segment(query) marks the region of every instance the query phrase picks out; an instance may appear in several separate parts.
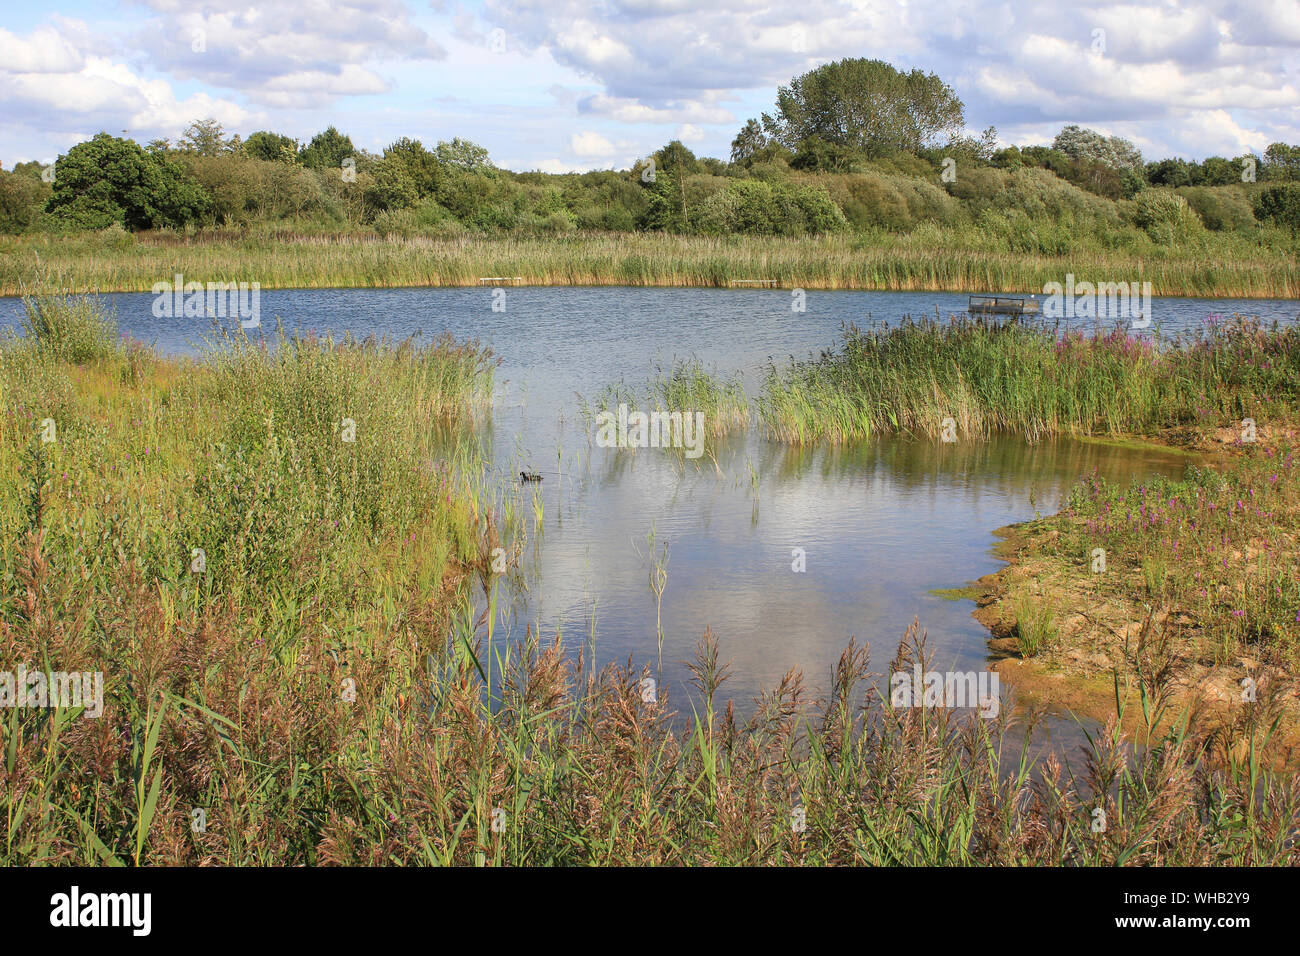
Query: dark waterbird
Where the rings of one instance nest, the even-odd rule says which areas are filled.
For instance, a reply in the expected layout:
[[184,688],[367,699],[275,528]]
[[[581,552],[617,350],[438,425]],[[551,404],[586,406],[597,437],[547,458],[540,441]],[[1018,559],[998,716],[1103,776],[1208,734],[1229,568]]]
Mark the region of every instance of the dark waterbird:
[[520,479],[521,483],[538,482],[544,480],[540,474],[521,471],[520,474]]

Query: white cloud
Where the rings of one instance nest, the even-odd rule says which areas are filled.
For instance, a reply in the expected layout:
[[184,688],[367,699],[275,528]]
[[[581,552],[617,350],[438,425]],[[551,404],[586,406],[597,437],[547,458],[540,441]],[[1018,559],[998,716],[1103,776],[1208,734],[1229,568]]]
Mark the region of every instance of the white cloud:
[[324,105],[344,95],[384,93],[389,89],[370,66],[387,61],[439,60],[447,55],[444,48],[412,21],[409,8],[400,0],[262,0],[254,6],[228,0],[209,0],[198,9],[169,0],[142,0],[158,15],[137,37],[138,44],[149,53],[152,64],[180,78],[192,78],[233,90],[275,106]]
[[[1228,3],[1104,0],[1071,10],[1026,0],[916,0],[882,3],[871,0],[809,0],[793,7],[742,0],[701,5],[662,0],[615,0],[595,7],[581,0],[487,0],[483,17],[508,29],[521,44],[548,50],[557,61],[600,83],[604,91],[579,100],[579,113],[628,124],[662,124],[698,126],[717,144],[727,135],[720,127],[744,121],[728,105],[750,90],[769,90],[818,64],[846,56],[877,57],[903,68],[937,72],[963,96],[972,129],[993,123],[1002,128],[1143,122],[1152,144],[1183,142],[1189,116],[1199,117],[1190,127],[1221,131],[1221,115],[1243,125],[1244,112],[1279,129],[1291,128],[1285,116],[1298,100],[1294,48],[1300,44],[1300,5],[1293,0],[1240,0]],[[1105,51],[1093,53],[1094,30],[1105,30]],[[1272,142],[1277,133],[1258,133]]]
[[[401,135],[476,138],[527,168],[540,161],[570,169],[642,155],[676,136],[703,154],[722,155],[744,119],[773,108],[776,87],[822,63],[848,56],[872,57],[938,74],[965,100],[970,130],[996,125],[1004,142],[1047,142],[1067,122],[1133,138],[1150,155],[1203,156],[1299,139],[1296,103],[1300,101],[1300,4],[1293,0],[1096,0],[1068,10],[1033,0],[806,0],[795,6],[761,0],[602,0],[485,0],[484,5],[411,0],[138,0],[90,24],[53,14],[30,32],[0,28],[0,132],[4,154],[61,147],[74,135],[129,128],[137,136],[170,135],[203,114],[246,132],[260,125],[302,135],[332,123],[356,134],[358,142],[389,142]],[[1093,52],[1093,30],[1105,30],[1105,50]]]
[[688,100],[670,103],[663,106],[651,106],[632,98],[619,98],[597,94],[579,99],[578,108],[579,114],[589,114],[628,124],[677,124],[687,121],[706,124],[733,124],[737,118],[732,111],[719,107]]
[[616,147],[609,139],[598,133],[590,131],[575,132],[570,138],[570,151],[576,155],[584,157],[607,157],[613,155],[616,151]]
[[26,39],[0,27],[0,70],[13,73],[66,73],[79,71],[84,64],[84,59],[78,50],[54,28],[46,26],[37,29]]
[[0,41],[4,56],[0,64],[0,98],[7,104],[0,130],[7,142],[29,131],[38,131],[50,148],[69,146],[102,130],[118,135],[125,129],[137,140],[175,136],[195,118],[211,116],[231,128],[243,127],[257,118],[256,114],[228,100],[201,92],[178,98],[168,80],[144,77],[127,65],[102,56],[81,54],[61,34],[42,28],[25,37],[5,32]]

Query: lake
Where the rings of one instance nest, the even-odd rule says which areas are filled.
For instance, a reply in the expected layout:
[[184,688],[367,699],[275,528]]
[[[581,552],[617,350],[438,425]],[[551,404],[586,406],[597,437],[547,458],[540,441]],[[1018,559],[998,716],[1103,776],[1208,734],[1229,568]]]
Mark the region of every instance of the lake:
[[[639,392],[658,366],[669,370],[675,359],[695,358],[724,375],[739,373],[753,396],[766,366],[837,345],[842,325],[959,312],[967,297],[941,293],[807,292],[805,313],[792,312],[790,290],[526,288],[473,289],[281,290],[261,293],[262,326],[273,330],[278,315],[288,328],[400,339],[419,333],[480,340],[500,356],[494,411],[483,432],[493,469],[532,521],[534,494],[541,500],[543,534],[525,550],[527,592],[516,595],[503,622],[516,637],[530,624],[548,641],[561,631],[571,649],[585,644],[596,661],[658,665],[656,601],[649,585],[648,533],[668,549],[661,684],[685,710],[686,662],[706,627],[716,634],[732,675],[721,694],[742,704],[796,666],[819,691],[851,635],[871,645],[874,670],[885,669],[907,625],[918,618],[939,670],[980,670],[986,666],[988,633],[971,617],[972,602],[944,600],[930,591],[960,586],[1000,566],[991,553],[995,528],[1054,511],[1076,478],[1095,470],[1111,480],[1151,474],[1181,475],[1186,459],[1178,454],[1067,440],[1033,444],[1011,438],[952,444],[889,438],[837,447],[794,448],[767,441],[755,430],[714,443],[698,461],[654,448],[631,452],[597,447],[579,402],[620,381]],[[200,321],[154,318],[150,293],[107,295],[124,331],[166,353],[191,353],[207,327]],[[1295,301],[1156,298],[1154,320],[1167,333],[1189,333],[1213,314],[1248,313],[1292,323],[1300,306]],[[0,300],[0,324],[16,324],[22,306],[13,298]],[[522,468],[542,474],[542,483],[520,487],[516,477]],[[802,549],[806,570],[794,571],[795,549]]]

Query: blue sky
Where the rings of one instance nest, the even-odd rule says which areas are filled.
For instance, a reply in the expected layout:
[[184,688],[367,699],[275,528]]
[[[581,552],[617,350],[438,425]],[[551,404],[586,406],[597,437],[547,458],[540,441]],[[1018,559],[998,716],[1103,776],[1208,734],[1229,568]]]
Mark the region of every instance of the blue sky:
[[0,162],[48,160],[102,129],[138,139],[173,138],[193,119],[212,115],[234,132],[270,129],[304,139],[332,123],[375,152],[403,134],[431,143],[458,136],[481,142],[501,167],[554,171],[625,166],[676,137],[700,154],[726,157],[732,137],[746,119],[772,107],[777,86],[816,65],[846,56],[866,56],[940,74],[964,99],[971,133],[995,124],[1002,144],[1048,143],[1063,124],[1074,122],[1134,140],[1148,158],[1260,152],[1274,140],[1300,144],[1300,1],[1280,0],[1204,3],[1167,0],[1057,4],[1009,0],[803,0],[796,4],[741,0],[695,3],[684,0],[484,0],[472,3],[418,0],[98,0],[51,0],[46,4],[5,5],[0,23]]

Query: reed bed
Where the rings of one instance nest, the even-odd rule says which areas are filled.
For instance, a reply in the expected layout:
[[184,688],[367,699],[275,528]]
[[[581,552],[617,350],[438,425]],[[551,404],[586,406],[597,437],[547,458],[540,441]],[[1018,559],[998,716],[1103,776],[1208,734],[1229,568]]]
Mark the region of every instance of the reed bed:
[[907,319],[897,326],[882,325],[866,331],[847,326],[842,345],[812,360],[770,367],[759,401],[761,421],[776,439],[793,443],[838,442],[887,432],[958,440],[1001,432],[1019,433],[1031,441],[1059,434],[1090,435],[1148,434],[1174,426],[1215,427],[1249,417],[1264,421],[1285,417],[1300,404],[1300,328],[1265,327],[1240,317],[1204,328],[1188,339],[1143,338],[1118,329],[1087,334],[1022,323],[956,317],[950,322]]
[[807,238],[697,237],[647,233],[587,233],[564,237],[380,238],[372,234],[252,236],[242,239],[176,235],[145,236],[17,237],[0,242],[0,294],[26,294],[43,274],[49,287],[71,292],[145,291],[180,272],[190,281],[257,281],[264,288],[475,286],[483,276],[521,276],[525,284],[543,286],[587,285],[728,287],[735,279],[775,279],[782,288],[984,292],[1041,291],[1047,282],[1060,282],[1067,273],[1129,281],[1150,281],[1155,295],[1246,297],[1300,297],[1300,265],[1291,246],[1270,247],[1229,234],[1213,234],[1187,247],[1154,246],[1135,238],[1135,248],[1110,249],[1083,242],[1067,255],[1034,255],[1000,247],[978,229],[932,227],[905,234],[887,233]]

